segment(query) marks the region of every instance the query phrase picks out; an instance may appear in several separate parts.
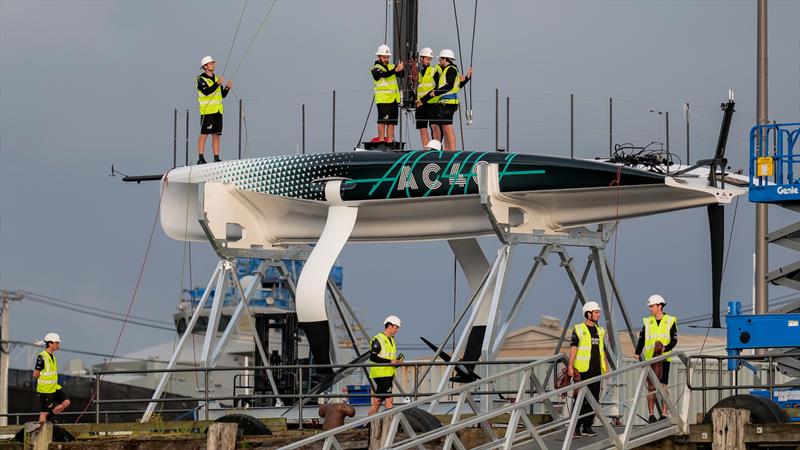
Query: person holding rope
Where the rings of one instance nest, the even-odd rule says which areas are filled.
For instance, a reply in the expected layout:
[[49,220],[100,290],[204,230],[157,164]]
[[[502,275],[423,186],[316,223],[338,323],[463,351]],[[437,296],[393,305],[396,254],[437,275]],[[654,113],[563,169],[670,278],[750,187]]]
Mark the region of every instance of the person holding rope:
[[58,368],[56,358],[54,354],[60,347],[61,340],[58,334],[54,333],[48,333],[44,338],[45,349],[37,355],[37,357],[34,368],[33,377],[37,379],[37,384],[36,391],[40,401],[40,405],[39,424],[52,420],[54,415],[59,414],[69,406],[71,402],[66,396],[61,385],[58,384]]
[[434,74],[434,80],[437,87],[421,98],[419,102],[425,103],[433,99],[437,99],[437,113],[433,128],[434,136],[437,137],[437,127],[442,127],[440,132],[444,140],[444,150],[452,151],[456,149],[456,138],[453,126],[453,117],[458,108],[459,102],[458,93],[462,87],[468,83],[473,75],[471,66],[465,76],[461,76],[455,63],[455,53],[450,49],[442,49],[439,55],[439,72]]
[[[643,318],[643,324],[635,352],[634,358],[639,361],[653,359],[657,354],[657,348],[663,348],[661,355],[670,353],[677,344],[678,337],[677,318],[664,313],[663,309],[666,304],[665,300],[661,295],[655,294],[649,297],[647,303],[650,316]],[[660,373],[656,370],[659,381],[665,389],[668,387],[671,358],[655,364],[661,364]],[[647,398],[649,415],[648,422],[654,424],[657,420],[654,414],[655,398],[655,386],[648,386],[650,392]],[[666,417],[668,413],[666,402],[662,402],[661,407],[662,419]]]
[[196,78],[197,84],[199,111],[201,122],[201,129],[198,141],[198,164],[205,164],[204,151],[207,136],[212,134],[212,142],[214,162],[220,162],[220,145],[223,123],[223,100],[228,94],[233,85],[230,79],[224,87],[225,80],[223,76],[217,77],[214,73],[216,61],[210,56],[205,56],[201,61],[201,66],[204,71]]
[[[582,381],[605,374],[608,368],[604,347],[605,329],[598,325],[601,308],[597,302],[590,301],[585,303],[582,309],[584,321],[574,326],[571,338],[571,344],[567,371],[567,375],[577,381]],[[574,433],[574,437],[591,436],[598,435],[592,428],[595,414],[588,400],[584,399]],[[593,396],[599,404],[601,384],[599,380],[588,385],[589,395]]]
[[401,98],[397,80],[398,76],[402,77],[404,73],[404,65],[401,60],[396,66],[389,62],[391,51],[388,45],[383,44],[379,46],[376,52],[377,59],[374,63],[371,72],[374,84],[374,94],[378,112],[377,123],[378,142],[394,143],[394,129],[398,122],[399,111],[398,106]]

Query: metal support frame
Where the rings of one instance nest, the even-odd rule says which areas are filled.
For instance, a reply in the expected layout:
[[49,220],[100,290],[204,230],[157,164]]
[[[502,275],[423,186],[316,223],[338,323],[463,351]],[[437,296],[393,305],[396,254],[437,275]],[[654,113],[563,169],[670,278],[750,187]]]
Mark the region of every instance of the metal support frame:
[[[551,254],[558,254],[561,266],[566,272],[576,294],[564,323],[560,339],[555,353],[559,353],[563,341],[571,326],[570,320],[579,302],[583,304],[589,300],[585,284],[593,265],[607,328],[609,360],[613,369],[620,367],[622,352],[614,320],[614,298],[619,308],[632,343],[636,345],[636,338],[629,315],[625,307],[605,252],[605,246],[616,230],[616,223],[599,224],[595,231],[583,227],[567,230],[560,234],[552,234],[536,231],[530,234],[513,232],[513,228],[504,223],[494,214],[496,202],[487,186],[491,183],[487,178],[493,172],[479,167],[478,184],[482,203],[490,221],[494,226],[499,240],[503,243],[480,288],[468,305],[470,314],[453,352],[453,359],[462,356],[469,336],[475,324],[475,319],[487,301],[491,304],[481,354],[483,361],[492,361],[496,359],[536,280]],[[508,272],[511,266],[511,255],[518,244],[532,244],[542,246],[538,256],[534,257],[532,266],[515,299],[504,315],[503,306]],[[589,249],[589,258],[583,274],[579,277],[568,251],[569,247],[583,247]],[[453,326],[433,357],[435,359],[465,315],[466,310]],[[609,393],[613,405],[619,404],[619,394],[618,383],[613,383]],[[438,391],[443,391],[449,378],[449,371],[444,371],[438,383]],[[481,406],[484,413],[492,409],[488,394]],[[620,412],[616,409],[611,412],[616,417],[620,417]],[[432,412],[436,404],[434,400],[430,406]]]
[[[381,448],[403,449],[420,448],[426,444],[431,445],[435,440],[444,438],[443,449],[448,450],[454,448],[461,450],[467,448],[457,434],[464,429],[477,426],[482,428],[488,441],[476,449],[514,448],[518,446],[569,449],[572,444],[572,432],[580,415],[580,407],[575,407],[568,417],[562,418],[552,414],[552,422],[534,426],[526,413],[531,405],[544,402],[572,391],[577,391],[576,405],[581,405],[585,398],[601,422],[606,438],[589,446],[589,448],[634,448],[653,442],[680,431],[688,432],[689,390],[685,391],[680,399],[670,400],[651,366],[670,357],[678,357],[686,363],[687,358],[681,351],[632,365],[620,370],[620,374],[639,373],[636,392],[630,400],[625,427],[615,427],[605,418],[606,412],[599,402],[589,394],[588,386],[593,383],[606,381],[616,375],[609,373],[556,390],[544,392],[536,371],[565,361],[566,357],[561,354],[523,365],[468,384],[381,412],[375,415],[350,422],[342,426],[293,443],[282,448],[286,450],[298,449],[320,442],[324,448],[341,448],[339,437],[349,436],[348,431],[370,424],[375,427],[383,419],[390,419],[390,429],[381,443]],[[422,433],[412,431],[404,415],[405,411],[414,408],[423,408],[451,396],[457,397],[450,422],[439,428]],[[481,412],[472,392],[485,390],[498,381],[517,377],[521,380],[517,386],[517,395],[512,403],[490,412]],[[646,384],[647,378],[654,384],[656,397],[666,404],[670,413],[668,420],[633,428],[633,423],[638,406],[648,395]],[[493,419],[509,414],[509,422],[504,437],[498,437],[490,425]],[[535,392],[527,387],[528,380],[534,380]],[[398,436],[401,425],[408,437]],[[472,412],[471,416],[463,419],[463,414]]]

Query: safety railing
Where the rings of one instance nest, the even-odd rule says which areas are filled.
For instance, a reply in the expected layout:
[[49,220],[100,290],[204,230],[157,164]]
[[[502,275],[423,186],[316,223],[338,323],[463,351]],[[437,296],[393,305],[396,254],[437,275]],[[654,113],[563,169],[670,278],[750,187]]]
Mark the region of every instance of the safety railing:
[[[595,445],[600,449],[605,445],[620,448],[626,448],[649,443],[677,432],[688,433],[689,389],[673,403],[653,370],[653,365],[673,356],[686,362],[686,356],[679,351],[669,356],[665,355],[565,387],[549,391],[545,389],[535,372],[537,366],[564,362],[565,356],[559,355],[529,363],[489,377],[397,407],[293,443],[282,448],[289,450],[316,443],[322,443],[324,448],[342,448],[337,436],[343,432],[370,424],[374,426],[383,419],[391,420],[380,446],[399,450],[418,447],[439,439],[445,440],[436,444],[446,449],[455,448],[466,449],[457,432],[477,425],[482,428],[489,442],[477,448],[484,449],[500,447],[507,448],[524,441],[529,441],[544,449],[551,448],[545,440],[548,435],[558,432],[564,432],[563,444],[549,443],[564,448],[570,448],[573,436],[571,432],[577,424],[584,398],[589,402],[592,413],[597,415],[608,437]],[[612,426],[598,400],[588,392],[590,384],[603,382],[630,371],[640,371],[635,392],[621,430]],[[409,409],[429,407],[442,399],[457,396],[451,422],[438,429],[421,433],[414,432],[404,414]],[[514,401],[509,405],[482,413],[474,397],[476,390],[505,378],[520,375],[520,380]],[[658,399],[668,407],[670,413],[667,422],[644,425],[635,430],[633,426],[636,408],[646,389],[646,380],[650,381]],[[568,417],[560,418],[551,405],[553,398],[558,398],[572,391],[577,391],[573,410]],[[535,426],[526,414],[531,405],[545,403],[553,421],[542,425]],[[501,438],[497,436],[489,421],[505,414],[510,415],[505,435]],[[469,406],[474,416],[461,419]],[[404,439],[400,434],[400,427],[408,435]],[[529,383],[535,389],[528,389]]]
[[[768,391],[770,398],[774,398],[776,389],[785,388],[800,388],[800,380],[778,383],[777,378],[778,366],[781,360],[788,356],[772,355],[740,355],[736,356],[716,355],[693,355],[688,357],[688,363],[692,367],[698,368],[701,375],[701,380],[699,384],[693,382],[692,377],[687,376],[687,386],[690,390],[702,392],[702,412],[703,416],[708,411],[706,399],[706,391],[730,391],[735,395],[741,390],[750,390],[754,389]],[[755,374],[754,383],[741,383],[737,370],[731,371],[723,370],[723,366],[727,367],[732,361],[737,368],[745,367]],[[709,385],[707,374],[709,369],[716,372],[715,383]],[[766,376],[766,382],[759,382],[762,374]],[[730,377],[724,376],[725,372],[731,375]],[[726,382],[726,378],[731,381]]]
[[750,132],[750,177],[749,199],[754,202],[777,202],[793,200],[800,200],[800,149],[797,145],[800,140],[800,123],[787,123],[783,124],[771,124],[754,126]]
[[[95,394],[93,402],[96,423],[100,423],[100,419],[106,412],[102,407],[108,405],[157,403],[161,404],[192,401],[199,401],[202,418],[209,421],[209,412],[236,408],[213,408],[209,405],[213,402],[232,401],[234,405],[238,403],[262,400],[287,408],[287,412],[297,407],[299,427],[303,427],[303,408],[299,406],[318,399],[329,400],[347,398],[370,397],[370,394],[327,392],[336,382],[319,376],[310,384],[308,379],[310,371],[347,369],[351,371],[364,371],[371,367],[390,365],[368,364],[331,364],[329,365],[300,365],[196,368],[99,371],[95,373]],[[165,373],[196,373],[203,376],[198,388],[202,395],[161,398],[157,399],[145,398],[103,399],[100,380],[106,377],[117,375],[143,375]],[[237,390],[233,395],[213,395],[211,376],[216,373],[235,372],[239,375],[246,373],[250,379],[261,375],[266,371],[281,372],[291,375],[295,381],[290,390],[286,392],[255,393],[253,384],[232,386]],[[405,362],[391,367],[410,368],[413,374],[413,382],[410,390],[391,394],[394,397],[408,397],[415,400],[439,393],[420,390],[421,382],[420,375],[423,369],[434,367],[448,367],[448,369],[466,365],[480,367],[508,365],[509,361],[476,361],[433,362],[421,361]],[[475,395],[513,394],[517,391],[490,389],[484,392],[474,392]],[[529,364],[532,360],[514,360],[513,364]],[[290,406],[283,405],[282,400],[291,399],[296,403]],[[326,384],[324,389],[319,389],[320,381]],[[244,394],[239,394],[237,389],[247,389]],[[267,385],[264,391],[271,391]]]

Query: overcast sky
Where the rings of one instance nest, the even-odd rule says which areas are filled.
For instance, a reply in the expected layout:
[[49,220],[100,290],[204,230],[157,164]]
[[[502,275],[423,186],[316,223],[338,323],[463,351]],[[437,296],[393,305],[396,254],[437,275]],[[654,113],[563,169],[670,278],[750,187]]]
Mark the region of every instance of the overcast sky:
[[[269,156],[298,152],[300,107],[306,103],[308,152],[330,152],[331,90],[337,89],[336,149],[349,150],[360,136],[372,94],[369,73],[375,49],[383,40],[385,1],[278,1],[259,34],[252,40],[271,2],[249,1],[232,53],[227,57],[244,2],[196,2],[84,1],[41,2],[1,0],[0,5],[0,288],[30,291],[122,313],[131,301],[156,213],[158,183],[126,184],[109,175],[111,165],[128,174],[162,173],[172,165],[172,109],[179,108],[179,163],[183,161],[184,110],[190,108],[190,159],[194,159],[197,125],[195,81],[200,59],[208,53],[218,59],[218,72],[234,80],[235,94],[244,101],[248,134],[246,155]],[[727,152],[733,168],[746,168],[748,131],[755,121],[756,55],[756,5],[755,1],[615,2],[480,1],[472,59],[470,55],[474,1],[457,1],[463,54],[459,52],[451,1],[420,0],[420,47],[451,48],[476,70],[471,84],[475,122],[464,129],[466,149],[488,150],[494,147],[494,88],[511,97],[510,150],[525,153],[569,155],[569,93],[576,94],[576,154],[583,158],[608,154],[608,97],[614,97],[614,143],[664,141],[664,119],[649,110],[670,111],[670,149],[685,156],[684,102],[690,102],[692,159],[712,156],[728,88],[735,88],[737,105]],[[452,312],[452,256],[445,242],[411,244],[349,245],[339,259],[346,273],[344,292],[374,332],[387,314],[398,314],[404,321],[399,343],[418,345],[417,335],[441,340]],[[645,314],[644,299],[656,291],[668,298],[670,311],[682,318],[709,312],[710,274],[705,210],[700,209],[623,222],[609,251],[627,304],[634,317]],[[800,1],[772,1],[769,6],[769,118],[782,122],[800,122]],[[12,305],[11,339],[33,342],[51,330],[61,334],[65,347],[110,354],[122,324],[25,301]],[[182,244],[168,239],[157,226],[131,314],[170,322],[182,288],[190,282]],[[722,298],[751,301],[754,208],[744,198],[739,202]],[[543,313],[563,319],[573,295],[568,280],[557,264],[549,265],[540,278],[516,326],[537,323]],[[125,353],[174,338],[174,333],[127,325],[118,352]],[[216,262],[208,245],[194,245],[191,281],[204,285]],[[235,97],[228,96],[222,158],[235,158],[237,143]],[[537,248],[522,248],[516,253],[510,288],[519,287]],[[797,216],[772,207],[770,229],[787,224]],[[774,251],[770,268],[798,259],[798,253]],[[499,244],[488,237],[481,242],[491,258]],[[12,356],[13,366],[25,367],[25,355],[17,351]],[[458,303],[464,305],[466,288],[459,274]],[[787,290],[771,286],[771,297],[787,295]],[[374,136],[374,111],[364,137]],[[572,253],[581,267],[586,254],[578,249]],[[730,230],[734,206],[725,209]],[[411,146],[419,147],[418,137],[411,134]]]

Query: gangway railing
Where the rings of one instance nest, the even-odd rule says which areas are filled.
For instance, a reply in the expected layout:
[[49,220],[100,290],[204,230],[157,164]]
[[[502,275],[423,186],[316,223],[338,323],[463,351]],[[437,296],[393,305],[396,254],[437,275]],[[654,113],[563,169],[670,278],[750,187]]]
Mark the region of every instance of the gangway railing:
[[[653,370],[653,364],[677,357],[686,362],[687,358],[681,351],[636,364],[556,390],[546,391],[535,372],[536,367],[566,361],[565,355],[558,355],[523,365],[495,375],[354,421],[339,427],[293,443],[282,448],[286,450],[297,449],[310,444],[322,443],[324,449],[343,448],[336,435],[366,425],[376,426],[383,419],[390,419],[389,429],[381,443],[381,448],[401,449],[422,448],[424,444],[444,438],[443,449],[466,449],[457,432],[480,425],[489,441],[477,449],[510,448],[522,442],[528,442],[544,449],[556,447],[567,449],[572,447],[572,431],[576,426],[584,398],[588,401],[594,414],[599,418],[608,438],[591,444],[590,448],[631,448],[653,442],[676,433],[688,433],[688,415],[690,400],[688,386],[678,400],[671,401]],[[598,400],[588,393],[588,385],[608,381],[624,373],[640,371],[632,403],[626,414],[623,427],[612,426]],[[414,408],[423,408],[448,397],[457,397],[451,422],[440,428],[421,433],[414,432],[404,413]],[[472,392],[502,379],[520,376],[517,395],[512,404],[482,414]],[[667,421],[642,426],[634,429],[633,425],[638,403],[646,389],[647,379],[653,384],[658,401],[666,404],[670,414]],[[573,411],[562,419],[552,407],[551,400],[567,394],[577,390]],[[544,403],[553,421],[542,425],[534,425],[526,414],[531,405]],[[510,414],[505,436],[498,437],[491,425],[490,420]],[[560,432],[564,433],[563,444],[547,443],[548,436]],[[472,410],[473,416],[462,418],[468,407]],[[534,386],[535,394],[528,389],[528,382]],[[400,436],[401,425],[407,437]]]
[[800,201],[800,144],[800,123],[756,125],[750,130],[750,149],[749,200],[753,202],[774,203],[794,201]]

